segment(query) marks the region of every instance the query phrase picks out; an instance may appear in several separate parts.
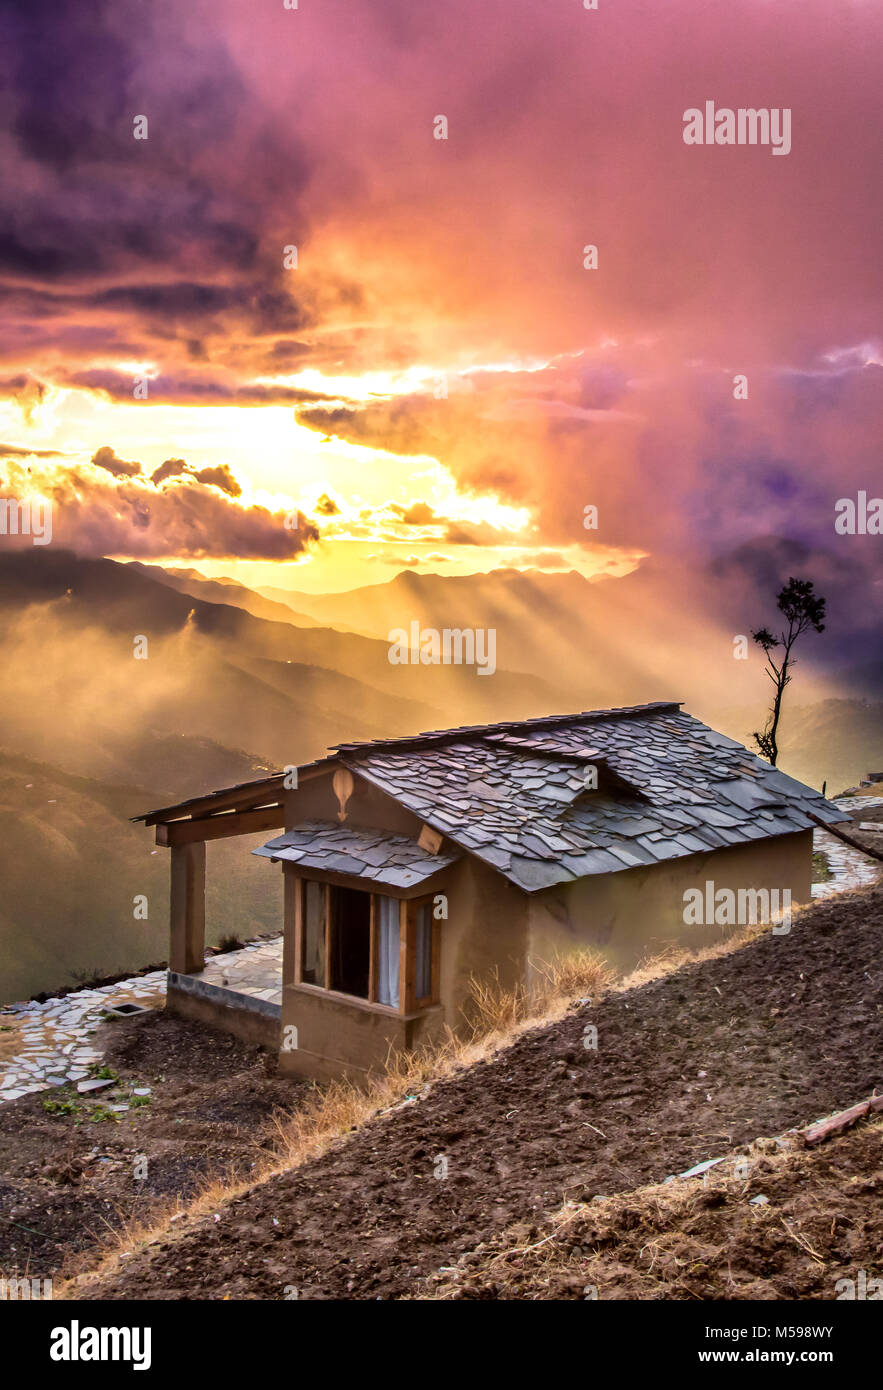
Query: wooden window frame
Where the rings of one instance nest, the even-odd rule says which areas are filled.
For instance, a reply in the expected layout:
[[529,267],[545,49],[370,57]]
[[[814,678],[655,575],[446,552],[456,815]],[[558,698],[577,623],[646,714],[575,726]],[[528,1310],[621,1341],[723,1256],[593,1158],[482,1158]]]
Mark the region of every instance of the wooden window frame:
[[423,906],[431,909],[433,902],[433,895],[425,895],[419,898],[409,899],[405,901],[408,936],[408,953],[412,965],[411,969],[412,973],[408,983],[412,1005],[411,1011],[419,1011],[434,1006],[440,1002],[440,971],[441,925],[431,913],[430,918],[430,993],[422,997],[416,996],[417,940],[417,924],[418,912]]
[[[402,1015],[423,1011],[440,1003],[441,923],[431,918],[430,994],[420,999],[416,998],[416,953],[418,908],[432,905],[433,895],[399,899],[400,951],[399,970],[399,1004],[397,1008],[383,1004],[376,998],[379,976],[379,943],[377,897],[390,896],[365,889],[356,889],[369,895],[369,997],[346,994],[331,988],[331,889],[341,885],[295,873],[292,888],[294,913],[293,950],[294,963],[293,982],[297,987],[320,990],[340,999],[356,1000],[359,1004]],[[324,884],[325,985],[309,984],[303,980],[303,963],[306,884],[310,881]]]

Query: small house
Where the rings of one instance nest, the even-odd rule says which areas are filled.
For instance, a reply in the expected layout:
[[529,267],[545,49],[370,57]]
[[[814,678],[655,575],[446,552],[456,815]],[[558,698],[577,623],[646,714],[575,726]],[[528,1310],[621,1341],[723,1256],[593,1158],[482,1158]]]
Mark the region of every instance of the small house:
[[[736,903],[758,921],[770,904],[810,900],[813,825],[844,820],[842,810],[683,711],[678,703],[662,703],[429,732],[417,736],[339,745],[318,761],[141,816],[171,853],[169,1008],[278,1048],[282,1071],[321,1079],[382,1068],[391,1050],[411,1050],[461,1025],[472,979],[493,972],[503,986],[528,985],[542,963],[574,949],[592,947],[617,966],[628,966],[672,940],[702,946],[738,923],[716,905]],[[284,876],[282,949],[263,988],[249,990],[213,973],[205,960],[205,845],[215,838],[277,831],[255,851]]]

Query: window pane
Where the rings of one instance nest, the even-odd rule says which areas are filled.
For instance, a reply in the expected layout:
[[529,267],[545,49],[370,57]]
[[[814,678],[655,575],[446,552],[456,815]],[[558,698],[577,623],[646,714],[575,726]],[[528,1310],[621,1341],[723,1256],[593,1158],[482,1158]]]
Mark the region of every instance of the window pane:
[[329,939],[330,961],[330,986],[332,990],[367,999],[369,992],[370,938],[370,893],[338,887],[330,887],[330,926]]
[[377,1002],[399,1008],[400,909],[398,900],[379,895],[376,900],[376,922],[378,958],[377,965]]
[[432,913],[430,904],[425,904],[417,909],[416,936],[416,998],[420,1001],[432,995]]
[[325,986],[325,885],[307,879],[304,884],[303,956],[302,976],[303,982]]

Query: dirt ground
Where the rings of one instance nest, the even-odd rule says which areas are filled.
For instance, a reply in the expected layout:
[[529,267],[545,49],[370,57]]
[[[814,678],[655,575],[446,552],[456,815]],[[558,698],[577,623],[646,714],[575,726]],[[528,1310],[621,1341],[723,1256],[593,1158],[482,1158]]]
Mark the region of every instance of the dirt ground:
[[619,1195],[561,1211],[558,1221],[515,1227],[431,1280],[424,1298],[459,1300],[639,1300],[832,1299],[843,1297],[883,1297],[883,1124],[867,1124],[812,1149],[780,1153],[772,1140],[760,1140],[754,1148],[702,1176]]
[[[849,1106],[883,1085],[883,971],[880,961],[883,895],[879,887],[816,905],[796,918],[789,935],[767,935],[737,953],[691,966],[634,990],[578,1007],[557,1025],[532,1031],[489,1061],[437,1084],[422,1096],[365,1126],[316,1161],[253,1188],[217,1213],[136,1255],[101,1282],[71,1292],[97,1298],[392,1298],[427,1293],[427,1279],[516,1223],[539,1223],[566,1200],[589,1201],[597,1195],[626,1194],[711,1158]],[[598,1027],[598,1050],[583,1046],[588,1024]]]
[[[65,1258],[94,1246],[131,1218],[142,1219],[179,1196],[186,1200],[210,1177],[229,1172],[245,1174],[260,1161],[271,1115],[279,1108],[290,1110],[297,1088],[274,1077],[275,1060],[224,1033],[158,1011],[135,1018],[104,1024],[95,1036],[119,1084],[88,1096],[78,1095],[75,1084],[52,1088],[0,1106],[0,1270],[8,1276],[28,1269],[37,1277],[56,1276]],[[135,1178],[136,1159],[146,1155],[146,1177]],[[115,1118],[109,1106],[129,1103],[130,1109]],[[150,1097],[135,1097],[134,1089],[149,1089]],[[68,1114],[45,1107],[76,1106]]]

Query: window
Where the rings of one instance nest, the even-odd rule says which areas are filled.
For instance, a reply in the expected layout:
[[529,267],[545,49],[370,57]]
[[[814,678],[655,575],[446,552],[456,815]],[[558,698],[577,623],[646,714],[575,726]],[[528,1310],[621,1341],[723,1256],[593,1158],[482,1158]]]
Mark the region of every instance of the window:
[[366,1000],[405,1013],[437,1003],[440,941],[439,924],[433,920],[431,900],[402,900],[298,877],[296,904],[300,959],[295,981]]
[[357,890],[336,887],[329,890],[330,911],[328,924],[329,976],[329,989],[361,998],[369,998],[371,955],[371,896]]

